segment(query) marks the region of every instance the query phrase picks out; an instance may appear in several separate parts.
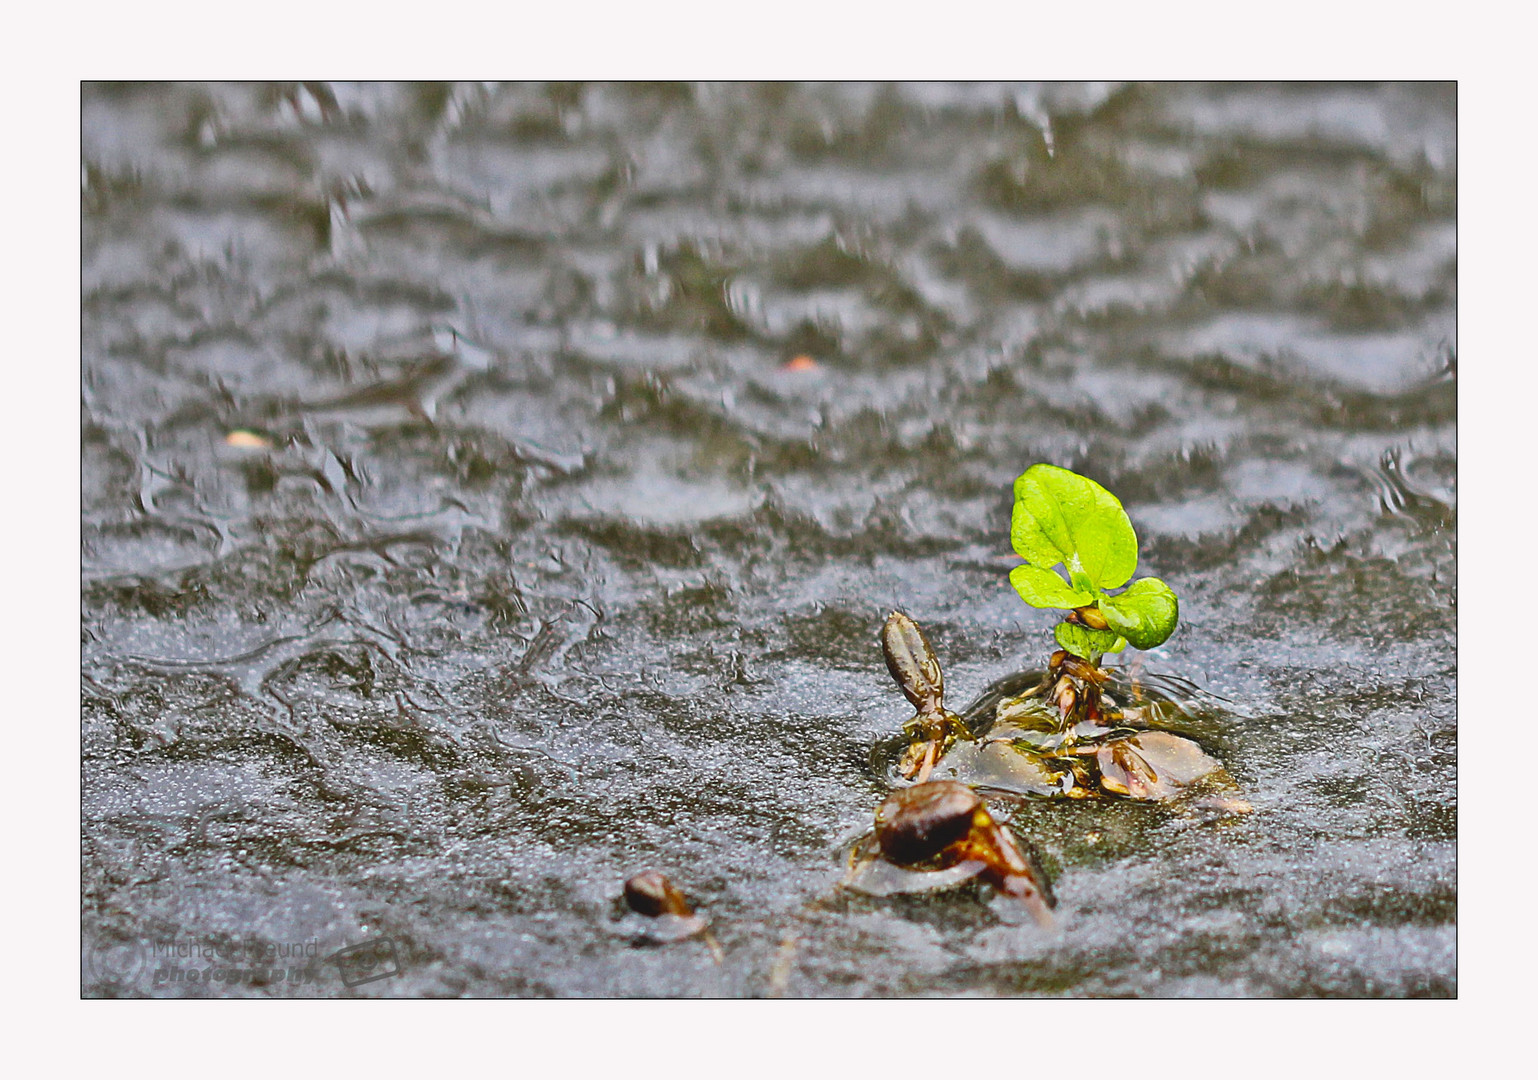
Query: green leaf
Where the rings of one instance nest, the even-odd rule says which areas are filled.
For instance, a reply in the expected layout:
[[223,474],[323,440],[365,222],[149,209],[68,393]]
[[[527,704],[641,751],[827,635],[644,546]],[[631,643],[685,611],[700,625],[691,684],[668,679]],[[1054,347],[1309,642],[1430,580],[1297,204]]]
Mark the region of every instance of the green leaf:
[[1071,588],[1056,571],[1028,565],[1015,566],[1010,575],[1010,581],[1025,602],[1033,607],[1071,609],[1091,603],[1096,594]]
[[1014,550],[1031,565],[1050,570],[1062,562],[1077,585],[1081,573],[1093,589],[1109,589],[1124,585],[1131,577],[1137,565],[1137,539],[1131,524],[1119,501],[1098,483],[1064,469],[1045,464],[1033,465],[1015,481],[1011,534]]
[[1173,590],[1158,578],[1145,578],[1139,580],[1118,596],[1100,598],[1099,607],[1110,627],[1139,649],[1155,648],[1171,637],[1178,620],[1178,600]]
[[1103,653],[1121,651],[1128,642],[1111,630],[1097,630],[1072,623],[1063,622],[1055,628],[1055,637],[1061,647],[1074,654],[1095,663]]

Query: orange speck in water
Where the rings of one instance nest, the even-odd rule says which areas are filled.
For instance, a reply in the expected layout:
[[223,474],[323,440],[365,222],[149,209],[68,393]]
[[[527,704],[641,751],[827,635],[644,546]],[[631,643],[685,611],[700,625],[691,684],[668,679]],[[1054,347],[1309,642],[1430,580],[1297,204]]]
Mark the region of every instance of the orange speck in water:
[[797,355],[786,362],[783,366],[783,370],[790,371],[816,371],[819,365],[813,358],[807,355]]
[[225,440],[226,444],[232,447],[254,449],[272,449],[272,441],[261,435],[247,430],[235,430],[228,433]]

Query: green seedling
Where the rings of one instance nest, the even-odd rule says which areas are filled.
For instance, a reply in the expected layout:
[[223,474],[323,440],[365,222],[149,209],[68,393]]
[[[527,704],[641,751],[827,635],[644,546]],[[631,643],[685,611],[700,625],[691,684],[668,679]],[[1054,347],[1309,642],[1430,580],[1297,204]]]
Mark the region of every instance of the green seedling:
[[1126,648],[1154,649],[1169,638],[1178,624],[1178,597],[1156,577],[1132,581],[1138,560],[1136,532],[1117,498],[1092,480],[1052,465],[1035,464],[1016,480],[1011,542],[1025,563],[1011,572],[1011,583],[1029,605],[1068,612],[1054,632],[1060,647],[1035,686],[1028,672],[999,681],[960,716],[946,709],[941,665],[922,629],[902,611],[889,614],[880,636],[888,670],[917,712],[904,726],[908,744],[892,764],[905,785],[882,803],[873,830],[851,847],[846,887],[878,896],[948,887],[975,876],[1022,901],[1043,926],[1051,925],[1051,891],[1005,828],[996,823],[979,794],[1080,799],[1116,798],[1160,803],[1200,792],[1203,809],[1231,815],[1250,811],[1221,764],[1193,739],[1157,728],[1168,700],[1142,692],[1136,679],[1099,667],[1102,656]]
[[1011,531],[1013,548],[1026,562],[1012,571],[1009,580],[1026,603],[1039,608],[1067,609],[1069,614],[1055,629],[1055,638],[1064,650],[1097,666],[1103,654],[1118,652],[1130,644],[1141,649],[1155,648],[1170,637],[1178,621],[1178,601],[1173,589],[1157,578],[1142,578],[1115,595],[1110,592],[1128,585],[1137,567],[1137,537],[1120,502],[1101,485],[1070,471],[1047,464],[1033,465],[1015,481]]

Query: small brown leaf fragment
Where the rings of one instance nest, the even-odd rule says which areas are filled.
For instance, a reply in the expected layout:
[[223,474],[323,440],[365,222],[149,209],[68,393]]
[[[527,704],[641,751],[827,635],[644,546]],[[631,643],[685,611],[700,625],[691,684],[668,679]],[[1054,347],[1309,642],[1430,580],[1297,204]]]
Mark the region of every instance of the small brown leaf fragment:
[[228,433],[225,438],[226,445],[236,448],[245,449],[271,449],[273,445],[272,441],[259,433],[243,429],[236,429]]
[[1215,794],[1202,797],[1192,804],[1195,809],[1221,816],[1250,814],[1254,808],[1246,800],[1223,795]]

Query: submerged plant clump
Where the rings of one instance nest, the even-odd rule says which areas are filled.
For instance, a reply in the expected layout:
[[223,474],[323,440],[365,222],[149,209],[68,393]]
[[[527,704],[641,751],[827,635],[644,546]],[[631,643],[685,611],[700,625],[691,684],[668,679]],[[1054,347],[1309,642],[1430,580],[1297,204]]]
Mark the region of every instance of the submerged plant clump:
[[[919,627],[907,615],[893,611],[883,628],[882,643],[900,686],[919,711],[903,728],[907,743],[896,762],[894,779],[921,784],[932,779],[954,780],[999,794],[1050,797],[1087,798],[1117,797],[1153,801],[1168,800],[1198,786],[1218,788],[1231,785],[1219,762],[1191,738],[1160,729],[1161,723],[1182,715],[1182,708],[1170,698],[1132,683],[1062,649],[1053,654],[1049,668],[1024,689],[1007,695],[991,689],[981,700],[992,707],[967,709],[968,720],[942,708],[938,661]],[[1019,679],[1001,680],[1005,686],[1018,686]]]
[[[879,638],[888,670],[914,709],[888,775],[897,789],[876,810],[873,826],[850,847],[844,887],[874,896],[933,891],[975,881],[991,886],[1002,899],[1001,918],[1027,915],[1043,928],[1054,925],[1055,896],[1030,852],[990,810],[984,799],[1063,798],[1164,802],[1201,791],[1223,812],[1246,812],[1248,805],[1219,793],[1234,786],[1221,765],[1194,740],[1163,728],[1185,712],[1176,700],[1099,663],[1104,655],[1127,647],[1154,648],[1169,638],[1179,618],[1174,590],[1154,577],[1131,582],[1137,563],[1137,538],[1118,500],[1095,482],[1054,466],[1035,465],[1017,480],[1011,528],[1014,548],[1026,562],[1011,573],[1011,582],[1027,603],[1068,612],[1054,632],[1058,645],[1044,672],[1024,673],[994,682],[962,715],[947,709],[941,664],[920,626],[904,612],[890,613]],[[625,882],[623,904],[636,941],[651,944],[700,937],[720,964],[723,955],[705,919],[664,875],[649,870]]]
[[[1207,792],[1211,805],[1227,812],[1247,812],[1248,805],[1220,793],[1235,787],[1222,766],[1193,739],[1160,728],[1183,711],[1176,701],[1099,664],[1104,655],[1127,648],[1153,649],[1168,639],[1179,620],[1175,591],[1155,577],[1129,583],[1137,566],[1137,540],[1129,519],[1116,498],[1095,482],[1051,465],[1035,465],[1016,480],[1011,532],[1014,549],[1026,562],[1011,573],[1011,582],[1027,604],[1068,611],[1054,633],[1059,646],[1043,674],[999,680],[961,717],[945,708],[943,678],[937,657],[919,626],[903,612],[891,612],[880,635],[887,668],[917,712],[904,727],[906,744],[895,760],[894,782],[914,785],[892,799],[908,798],[913,807],[959,806],[965,791],[983,807],[973,788],[994,796],[1167,801],[1195,792]],[[876,894],[944,887],[981,874],[984,864],[953,854],[918,873],[883,835],[883,815],[893,813],[891,798],[878,813],[874,837],[855,843],[847,886]]]

